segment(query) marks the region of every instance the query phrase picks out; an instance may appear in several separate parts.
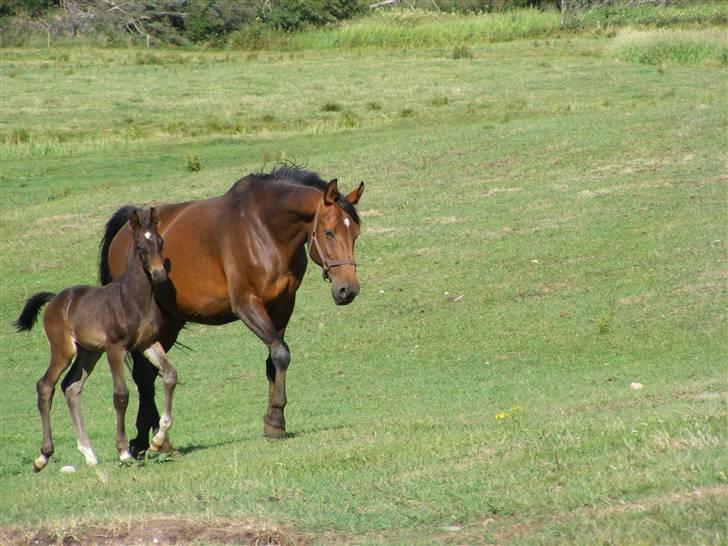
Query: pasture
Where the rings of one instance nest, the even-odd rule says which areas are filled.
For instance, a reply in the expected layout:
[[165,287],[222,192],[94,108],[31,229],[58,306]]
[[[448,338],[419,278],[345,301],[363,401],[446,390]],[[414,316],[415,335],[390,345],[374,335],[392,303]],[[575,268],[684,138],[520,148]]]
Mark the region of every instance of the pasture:
[[[727,133],[726,64],[711,58],[687,65],[634,63],[614,49],[620,38],[601,33],[471,46],[460,59],[451,48],[331,50],[276,52],[5,49],[2,54],[0,321],[0,542],[76,543],[125,541],[218,543],[573,544],[720,544],[728,541],[728,458],[726,454]],[[364,180],[362,235],[356,246],[362,292],[351,306],[336,308],[316,266],[311,262],[286,336],[293,357],[288,374],[287,440],[267,441],[261,431],[267,393],[264,346],[242,325],[188,327],[169,356],[179,373],[172,441],[181,454],[167,461],[117,466],[110,373],[102,360],[86,385],[82,405],[86,426],[101,463],[94,468],[83,465],[62,395],[57,393],[52,416],[56,453],[43,474],[30,473],[41,441],[34,385],[47,366],[47,346],[39,329],[21,336],[10,328],[28,295],[96,280],[97,246],[106,220],[123,203],[146,205],[218,195],[248,172],[268,170],[279,160],[292,160],[338,181],[345,192]],[[133,390],[126,425],[132,435],[137,396]],[[59,467],[71,464],[78,472],[62,475]]]

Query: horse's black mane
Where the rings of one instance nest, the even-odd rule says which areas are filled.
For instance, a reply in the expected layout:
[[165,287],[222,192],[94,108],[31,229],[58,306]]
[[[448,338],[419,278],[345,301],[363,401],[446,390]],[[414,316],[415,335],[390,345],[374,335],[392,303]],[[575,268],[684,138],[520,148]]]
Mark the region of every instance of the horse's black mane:
[[[328,182],[322,179],[316,172],[305,170],[293,165],[284,165],[275,168],[269,173],[257,173],[253,175],[259,178],[277,182],[309,187],[319,189],[323,192],[326,189]],[[360,217],[352,204],[347,200],[343,194],[339,193],[336,200],[337,204],[359,225],[361,222]]]

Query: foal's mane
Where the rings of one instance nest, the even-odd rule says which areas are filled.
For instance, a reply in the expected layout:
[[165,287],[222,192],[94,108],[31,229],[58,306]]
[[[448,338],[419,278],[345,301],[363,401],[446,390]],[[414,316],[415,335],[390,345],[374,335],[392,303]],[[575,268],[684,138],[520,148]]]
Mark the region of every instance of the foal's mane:
[[[258,173],[254,174],[257,178],[275,183],[314,188],[325,192],[328,182],[322,179],[316,172],[308,171],[292,165],[284,165],[275,168],[269,173]],[[360,217],[354,207],[346,198],[343,194],[339,193],[336,199],[337,204],[359,225],[361,222]]]

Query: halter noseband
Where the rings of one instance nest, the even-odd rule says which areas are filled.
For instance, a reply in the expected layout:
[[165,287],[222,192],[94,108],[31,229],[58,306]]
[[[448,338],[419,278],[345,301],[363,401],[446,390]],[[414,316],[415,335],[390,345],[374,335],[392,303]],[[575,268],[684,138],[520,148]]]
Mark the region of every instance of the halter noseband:
[[[356,267],[356,263],[353,258],[349,259],[328,260],[318,240],[317,233],[318,221],[320,213],[321,207],[323,203],[319,203],[319,204],[314,217],[313,225],[310,237],[310,243],[312,243],[317,252],[322,264],[322,275],[324,279],[330,282],[329,270],[334,267],[345,265],[352,265]],[[309,253],[310,255],[311,244],[309,244]]]

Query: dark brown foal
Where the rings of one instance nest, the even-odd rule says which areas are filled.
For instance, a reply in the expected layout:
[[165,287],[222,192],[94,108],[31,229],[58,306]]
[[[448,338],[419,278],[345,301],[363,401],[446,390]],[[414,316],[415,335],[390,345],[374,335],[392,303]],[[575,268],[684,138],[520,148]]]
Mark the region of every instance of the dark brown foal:
[[162,254],[163,241],[158,232],[158,213],[153,207],[149,214],[149,221],[142,225],[137,212],[132,213],[130,220],[133,236],[133,251],[129,256],[126,272],[113,282],[103,287],[76,286],[65,289],[57,295],[43,291],[30,297],[15,324],[19,331],[27,331],[34,327],[40,308],[50,301],[43,315],[43,325],[50,347],[50,364],[45,374],[37,383],[38,405],[43,431],[41,454],[33,463],[33,471],[38,472],[44,468],[54,451],[51,433],[50,412],[56,384],[61,374],[76,356],[82,369],[81,378],[66,389],[65,394],[77,438],[77,446],[90,466],[98,463],[85,431],[80,411],[80,395],[85,381],[104,351],[107,355],[113,379],[113,401],[117,417],[116,449],[122,462],[131,459],[125,429],[125,416],[129,395],[124,376],[124,357],[131,350],[142,352],[162,373],[165,391],[163,413],[158,431],[152,441],[152,449],[159,450],[165,442],[171,423],[172,396],[176,383],[176,372],[169,362],[161,345],[157,340],[162,319],[161,313],[154,299],[153,286],[168,279]]

